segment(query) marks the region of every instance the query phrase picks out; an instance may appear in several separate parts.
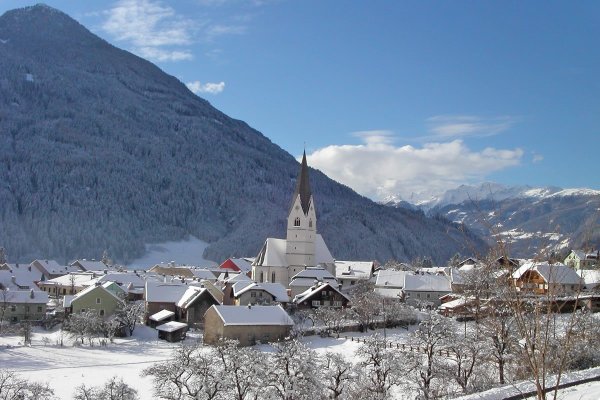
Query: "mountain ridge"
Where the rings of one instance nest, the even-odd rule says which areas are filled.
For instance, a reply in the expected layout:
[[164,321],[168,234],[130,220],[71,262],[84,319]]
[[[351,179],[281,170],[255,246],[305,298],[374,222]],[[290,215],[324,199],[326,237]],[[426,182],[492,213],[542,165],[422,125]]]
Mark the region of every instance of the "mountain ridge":
[[[286,215],[299,165],[294,158],[256,130],[214,108],[209,102],[193,94],[184,84],[147,61],[109,44],[63,13],[43,5],[5,12],[0,18],[0,53],[0,189],[0,241],[13,261],[39,257],[63,259],[99,257],[106,248],[113,259],[124,262],[139,257],[148,243],[180,240],[190,235],[210,243],[205,252],[206,258],[219,261],[230,256],[254,256],[267,237],[284,237]],[[318,228],[336,258],[409,260],[423,254],[441,262],[468,248],[485,249],[485,244],[476,236],[441,218],[427,218],[421,211],[393,209],[374,203],[326,177],[319,170],[310,169],[311,186],[316,202]]]

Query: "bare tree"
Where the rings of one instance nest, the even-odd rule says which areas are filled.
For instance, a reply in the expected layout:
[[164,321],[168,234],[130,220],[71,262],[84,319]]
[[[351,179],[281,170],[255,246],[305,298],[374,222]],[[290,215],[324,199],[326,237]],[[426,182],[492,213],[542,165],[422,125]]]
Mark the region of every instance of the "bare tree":
[[325,307],[321,307],[316,309],[314,313],[316,319],[324,323],[327,328],[327,333],[335,332],[339,332],[342,324],[346,319],[347,314],[346,309],[341,308]]
[[359,376],[355,396],[359,398],[380,399],[386,399],[391,398],[391,388],[401,383],[402,369],[398,355],[401,354],[395,352],[387,346],[387,342],[377,334],[360,347],[356,353],[360,359],[359,364],[361,372]]
[[474,331],[470,331],[466,337],[462,334],[453,333],[449,338],[446,348],[446,354],[449,361],[449,368],[445,370],[453,381],[454,380],[465,394],[473,393],[482,389],[480,382],[473,382],[481,377],[477,372],[477,366],[483,364],[483,355],[487,349],[484,344]]
[[328,399],[337,399],[342,400],[351,398],[351,392],[354,388],[357,377],[354,368],[353,364],[346,360],[340,355],[335,353],[327,352],[324,357],[321,364],[323,373],[322,382],[326,389],[326,395]]
[[11,370],[0,369],[0,400],[44,400],[53,399],[54,391],[45,383],[32,382],[21,378]]
[[132,335],[135,329],[136,325],[140,320],[144,312],[144,304],[140,302],[127,302],[118,309],[116,313],[116,318],[123,326],[127,328],[130,336]]
[[260,379],[264,369],[263,354],[249,347],[239,347],[238,341],[226,340],[219,343],[215,350],[218,358],[224,370],[224,390],[227,394],[227,398],[242,400],[258,398],[261,387],[261,380]]
[[75,389],[74,400],[138,400],[137,390],[133,389],[122,380],[122,378],[112,377],[101,387],[87,387],[83,384]]

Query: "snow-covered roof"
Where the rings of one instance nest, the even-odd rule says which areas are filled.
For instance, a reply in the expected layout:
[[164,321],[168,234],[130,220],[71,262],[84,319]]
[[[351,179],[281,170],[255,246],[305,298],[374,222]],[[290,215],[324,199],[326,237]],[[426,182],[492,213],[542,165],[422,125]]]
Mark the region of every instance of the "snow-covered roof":
[[410,271],[388,270],[379,270],[377,276],[375,286],[381,288],[402,288],[404,284],[404,278],[406,274],[414,274]]
[[191,272],[195,278],[200,279],[208,280],[212,281],[216,281],[216,277],[213,272],[205,268],[194,268],[189,270],[191,271]]
[[75,296],[73,295],[65,295],[63,298],[63,307],[66,308],[71,307],[72,300],[73,300]]
[[343,261],[335,260],[336,279],[364,279],[366,280],[371,278],[374,266],[374,262],[370,261]]
[[550,264],[547,262],[537,263],[533,262],[529,262],[524,264],[513,273],[513,279],[519,279],[528,271],[536,271],[547,283],[553,283],[577,285],[582,283],[580,276],[575,271],[575,270],[561,263]]
[[234,296],[237,297],[250,290],[263,290],[275,297],[275,301],[282,302],[289,302],[289,297],[287,294],[287,290],[284,286],[279,283],[272,283],[238,282],[232,286]]
[[71,266],[79,264],[85,271],[103,271],[108,268],[106,264],[102,261],[90,260],[82,259],[84,260],[77,260],[70,264],[73,265]]
[[147,302],[177,303],[189,287],[187,285],[175,283],[165,283],[146,281],[145,296]]
[[175,315],[176,314],[172,311],[166,310],[162,310],[150,316],[149,319],[158,322],[162,321]]
[[4,291],[4,295],[0,296],[0,301],[4,301],[4,298],[2,296],[6,295],[6,302],[9,303],[20,304],[24,303],[29,304],[46,304],[49,299],[48,293],[42,291],[30,289],[31,290],[9,290]]
[[592,289],[600,285],[600,270],[590,270],[582,269],[575,272],[584,280],[587,290]]
[[[189,286],[188,288],[181,297],[177,303],[177,307],[182,308],[188,308],[195,300],[201,296],[206,292],[212,297],[215,298],[212,294],[207,288],[196,286]],[[214,300],[218,302],[217,298]]]
[[[256,265],[262,266],[281,267],[288,267],[288,262],[286,254],[287,248],[287,240],[285,239],[267,238],[261,250],[255,260]],[[326,245],[324,240],[320,234],[315,235],[315,263],[318,265],[334,263],[334,259]]]
[[259,325],[281,325],[292,326],[294,323],[287,313],[280,305],[272,306],[245,306],[213,305],[212,308],[214,308],[225,326],[240,325],[246,326]]
[[297,304],[301,303],[304,301],[310,299],[314,295],[318,293],[323,290],[332,290],[336,292],[345,298],[349,301],[350,299],[344,294],[326,282],[322,282],[322,283],[315,285],[311,287],[305,291],[299,294],[294,297],[293,302]]
[[454,300],[449,301],[440,305],[438,308],[441,310],[449,310],[468,304],[472,302],[474,300],[470,300],[464,297],[461,297]]
[[292,277],[292,280],[300,278],[308,278],[314,280],[322,280],[331,279],[335,280],[335,277],[327,270],[323,268],[319,267],[309,267],[297,273],[297,274]]
[[223,268],[227,268],[227,264],[232,264],[243,273],[245,273],[249,272],[252,268],[252,263],[253,259],[241,258],[229,258],[229,259],[223,262],[220,267]]
[[30,288],[38,289],[36,283],[42,279],[42,274],[38,269],[34,268],[27,264],[5,264],[9,267],[8,271],[4,269],[0,270],[0,284],[4,287],[16,290],[21,289],[32,289]]
[[325,278],[318,280],[314,278],[310,278],[306,277],[307,278],[295,278],[290,282],[289,287],[309,287],[314,285],[315,283],[320,282],[326,282],[336,287],[339,285],[338,281],[333,277],[329,278]]
[[422,275],[418,274],[419,275],[405,275],[404,287],[403,291],[442,292],[451,292],[450,280],[446,276],[434,275],[430,275],[426,274]]
[[248,282],[252,282],[252,279],[247,276],[248,275],[242,274],[232,274],[230,273],[226,279],[224,275],[222,281],[226,283],[232,283],[245,281]]
[[156,327],[156,330],[167,332],[172,332],[183,329],[188,327],[188,325],[181,322],[171,321],[164,324],[160,325]]
[[98,278],[98,281],[103,282],[114,282],[123,287],[126,288],[131,284],[135,287],[139,288],[143,288],[145,284],[146,280],[142,276],[130,271],[125,272],[111,272]]
[[71,304],[79,299],[84,298],[87,294],[97,290],[101,290],[109,293],[113,298],[119,302],[123,302],[123,300],[116,295],[113,291],[109,290],[109,286],[115,283],[111,282],[105,282],[103,283],[89,286],[85,289],[74,295],[73,299],[71,300]]
[[50,275],[62,275],[67,274],[71,272],[76,272],[81,271],[79,267],[70,265],[60,265],[57,261],[53,260],[34,260],[30,265],[35,268],[41,272],[40,268],[42,268]]

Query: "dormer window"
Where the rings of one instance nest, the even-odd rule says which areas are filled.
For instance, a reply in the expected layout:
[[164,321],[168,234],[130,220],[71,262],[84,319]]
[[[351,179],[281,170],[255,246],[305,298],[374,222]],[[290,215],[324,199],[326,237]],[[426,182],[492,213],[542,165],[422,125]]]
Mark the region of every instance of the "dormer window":
[[300,219],[301,218],[297,217],[296,218],[294,221],[294,227],[300,227]]

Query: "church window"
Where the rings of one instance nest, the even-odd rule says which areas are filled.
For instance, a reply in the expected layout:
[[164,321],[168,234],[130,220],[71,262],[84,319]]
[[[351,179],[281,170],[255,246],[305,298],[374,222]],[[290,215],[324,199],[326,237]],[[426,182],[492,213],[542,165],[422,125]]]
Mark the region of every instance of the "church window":
[[310,219],[309,222],[309,228],[312,228],[313,224],[312,219]]
[[275,281],[275,272],[272,272],[271,277],[271,282],[274,283]]
[[295,227],[299,227],[300,225],[300,219],[301,218],[297,217],[296,218],[294,221],[294,225]]
[[264,273],[262,272],[260,272],[260,277],[259,282],[264,282]]

